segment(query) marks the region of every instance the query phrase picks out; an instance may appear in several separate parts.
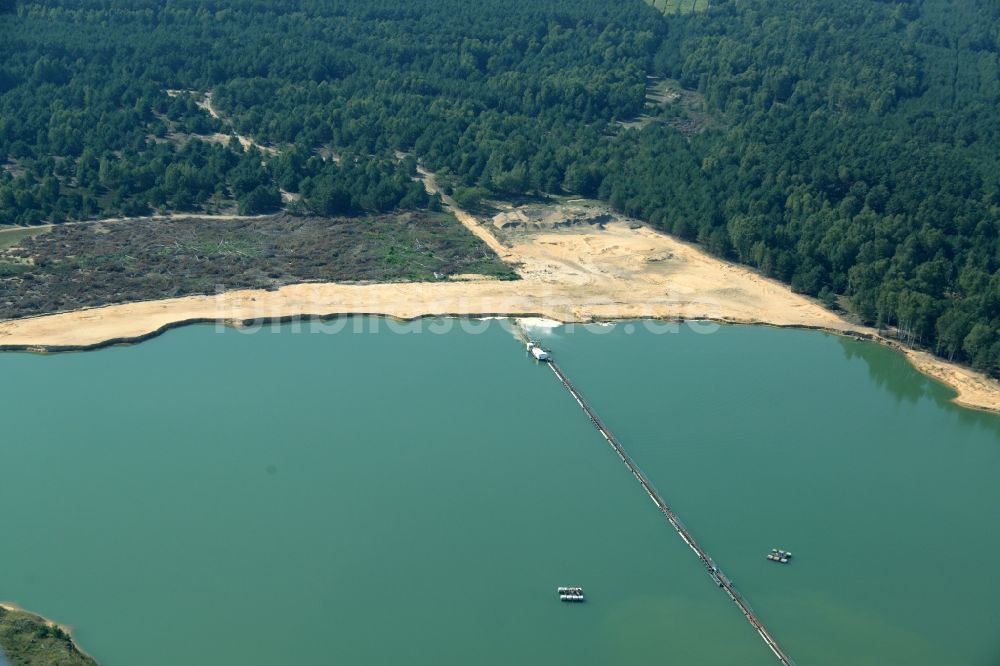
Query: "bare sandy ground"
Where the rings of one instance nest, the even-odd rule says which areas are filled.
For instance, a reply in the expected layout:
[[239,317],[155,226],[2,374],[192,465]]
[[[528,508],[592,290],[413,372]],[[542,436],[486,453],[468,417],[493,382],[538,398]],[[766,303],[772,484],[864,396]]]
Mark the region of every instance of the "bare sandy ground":
[[[8,349],[76,349],[141,339],[181,322],[202,321],[240,322],[293,317],[297,315],[378,314],[404,319],[435,315],[508,316],[537,316],[568,322],[641,318],[705,320],[807,327],[877,338],[873,330],[851,324],[812,301],[749,270],[717,260],[684,243],[645,228],[632,229],[625,223],[612,223],[604,229],[578,228],[518,236],[498,249],[507,260],[517,263],[521,281],[507,282],[462,275],[460,280],[435,283],[349,284],[306,284],[289,286],[275,291],[249,290],[113,306],[0,323],[0,347]],[[959,391],[957,402],[966,406],[1000,411],[1000,385],[982,375],[918,351],[902,350],[919,369]],[[477,226],[478,233],[489,233],[470,215],[464,221]]]
[[[1000,384],[977,372],[881,339],[873,329],[849,323],[821,305],[743,267],[718,260],[685,243],[645,227],[637,228],[623,220],[603,227],[574,227],[547,232],[514,234],[504,243],[475,217],[457,208],[448,196],[444,198],[461,222],[516,268],[522,279],[511,282],[466,275],[436,283],[340,284],[331,283],[291,285],[275,291],[249,290],[111,306],[0,323],[0,349],[60,350],[88,348],[143,339],[182,322],[211,321],[239,323],[314,315],[377,314],[403,319],[440,315],[544,317],[568,323],[640,318],[702,320],[815,328],[873,339],[899,349],[919,370],[953,387],[959,394],[955,401],[971,408],[1000,411]],[[428,189],[435,190],[432,175],[423,173]]]
[[947,385],[959,394],[953,401],[966,407],[993,412],[1000,412],[1000,383],[983,374],[961,365],[950,363],[927,352],[906,348],[896,343],[880,340],[904,354],[915,367],[925,374]]
[[632,230],[625,223],[615,223],[602,230],[576,228],[541,234],[526,234],[502,249],[507,258],[518,262],[522,281],[509,282],[463,276],[463,280],[434,283],[342,284],[304,284],[288,286],[275,291],[251,290],[120,305],[0,323],[0,345],[7,347],[93,347],[110,340],[141,338],[175,322],[194,320],[223,320],[234,321],[290,317],[294,315],[381,314],[404,319],[434,315],[534,315],[569,322],[648,317],[809,326],[848,332],[857,329],[823,308],[750,271],[712,259],[689,246],[647,229]]
[[263,153],[267,155],[273,155],[278,152],[273,148],[261,145],[252,138],[238,133],[234,129],[230,120],[221,116],[213,105],[211,92],[207,92],[196,104],[208,113],[214,118],[223,122],[228,125],[232,134],[217,133],[208,137],[208,140],[219,143],[227,144],[231,136],[235,136],[242,146],[244,150],[248,150],[251,146],[255,147]]

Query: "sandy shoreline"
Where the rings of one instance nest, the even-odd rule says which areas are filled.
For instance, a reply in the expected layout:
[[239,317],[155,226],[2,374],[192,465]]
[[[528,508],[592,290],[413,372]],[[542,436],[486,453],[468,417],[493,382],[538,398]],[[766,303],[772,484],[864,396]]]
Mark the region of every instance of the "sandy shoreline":
[[0,609],[1,609],[11,612],[16,612],[28,614],[41,619],[49,626],[54,627],[58,627],[69,633],[70,628],[65,625],[62,625],[50,619],[28,610],[18,605],[8,601],[0,601]]
[[[461,222],[518,270],[521,281],[501,281],[464,275],[458,280],[429,283],[346,284],[322,283],[290,285],[274,291],[242,290],[210,296],[195,296],[125,304],[0,322],[0,350],[57,351],[81,350],[144,340],[178,325],[207,322],[244,325],[248,322],[281,321],[310,316],[330,318],[341,315],[380,315],[402,320],[436,316],[501,317],[540,317],[570,324],[631,319],[696,320],[817,329],[874,340],[901,352],[922,372],[956,390],[958,405],[1000,412],[1000,383],[974,371],[882,338],[874,329],[850,323],[812,300],[794,293],[786,286],[740,266],[711,257],[694,246],[652,230],[620,220],[600,228],[587,226],[513,235],[503,241],[475,217],[458,209],[448,197],[444,198]],[[429,174],[425,174],[429,190],[434,187]]]
[[56,622],[39,614],[23,608],[11,602],[5,601],[0,601],[0,608],[9,612],[14,612],[21,613],[32,616],[39,619],[50,627],[57,627],[67,634],[73,649],[85,657],[93,659],[93,657],[81,649],[73,636],[73,632],[71,627]]

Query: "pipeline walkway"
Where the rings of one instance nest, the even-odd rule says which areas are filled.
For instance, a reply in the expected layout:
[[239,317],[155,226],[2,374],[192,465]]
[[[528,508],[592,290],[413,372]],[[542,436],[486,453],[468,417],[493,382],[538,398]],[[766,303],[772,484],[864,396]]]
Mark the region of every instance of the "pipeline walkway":
[[700,546],[650,481],[631,459],[618,439],[596,413],[557,364],[550,360],[547,364],[560,382],[570,393],[595,427],[611,446],[676,532],[702,562],[713,581],[720,587],[739,608],[747,620],[760,636],[768,647],[783,666],[794,666],[794,662],[783,650],[762,622],[725,574],[719,568],[705,550]]

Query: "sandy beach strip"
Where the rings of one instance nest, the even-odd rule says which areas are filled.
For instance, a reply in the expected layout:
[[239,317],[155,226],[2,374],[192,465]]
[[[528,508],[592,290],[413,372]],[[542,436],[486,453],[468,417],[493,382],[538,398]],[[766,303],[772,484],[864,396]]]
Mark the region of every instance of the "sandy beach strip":
[[[669,236],[622,222],[609,224],[605,228],[581,227],[515,235],[502,246],[504,258],[516,264],[521,281],[501,281],[464,276],[462,280],[427,283],[348,284],[328,283],[290,285],[274,291],[238,290],[211,296],[197,296],[124,304],[10,321],[0,322],[0,349],[40,351],[78,350],[143,340],[177,325],[199,322],[223,322],[236,325],[311,316],[382,315],[403,320],[433,316],[491,316],[536,317],[569,323],[632,319],[699,320],[818,329],[875,340],[901,351],[919,370],[957,390],[956,403],[978,409],[1000,411],[1000,384],[980,373],[878,337],[876,330],[850,323],[814,301],[744,267],[721,261]],[[489,232],[480,224],[477,235]]]

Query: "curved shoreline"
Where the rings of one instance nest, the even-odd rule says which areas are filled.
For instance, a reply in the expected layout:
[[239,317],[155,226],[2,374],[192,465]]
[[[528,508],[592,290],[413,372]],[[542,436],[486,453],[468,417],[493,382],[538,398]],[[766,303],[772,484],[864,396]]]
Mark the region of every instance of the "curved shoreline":
[[[598,228],[573,227],[556,231],[514,235],[503,244],[504,259],[515,264],[521,280],[513,281],[468,278],[462,281],[378,283],[374,284],[304,283],[285,286],[275,290],[245,290],[106,306],[0,322],[0,351],[65,352],[142,342],[181,325],[219,323],[237,327],[297,321],[310,317],[325,320],[354,315],[380,316],[405,321],[435,317],[541,317],[565,323],[585,323],[629,320],[698,321],[811,329],[877,342],[905,355],[918,370],[958,392],[953,402],[972,409],[1000,412],[1000,384],[983,374],[889,340],[871,328],[849,322],[814,301],[748,269],[710,256],[695,247],[650,229],[621,221]],[[467,213],[461,221],[479,234],[492,236],[492,232]]]
[[66,634],[70,648],[82,657],[90,660],[96,664],[96,659],[81,648],[75,639],[73,635],[71,627],[56,622],[46,617],[25,609],[9,601],[0,601],[0,609],[9,612],[23,614],[40,621],[50,627],[58,628]]
[[[958,394],[950,401],[966,408],[1000,414],[1000,384],[970,368],[945,361],[926,352],[910,348],[880,335],[873,330],[865,330],[861,327],[839,328],[801,323],[779,323],[763,320],[716,317],[685,318],[669,317],[636,317],[628,316],[569,320],[555,317],[550,313],[525,311],[481,312],[442,312],[400,316],[391,313],[374,311],[368,312],[351,311],[347,312],[317,313],[301,312],[243,319],[200,317],[174,320],[138,335],[107,338],[83,344],[0,344],[0,352],[25,352],[45,354],[92,351],[114,346],[138,344],[160,336],[174,329],[195,325],[214,324],[239,329],[251,326],[271,326],[311,320],[326,322],[346,317],[382,317],[403,323],[436,318],[473,319],[501,318],[508,319],[541,318],[557,321],[560,325],[606,323],[641,320],[654,321],[699,321],[730,325],[765,326],[823,332],[881,345],[901,354],[921,373],[945,385]],[[4,606],[21,610],[9,604],[0,604]]]

